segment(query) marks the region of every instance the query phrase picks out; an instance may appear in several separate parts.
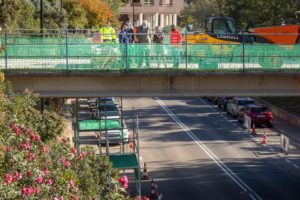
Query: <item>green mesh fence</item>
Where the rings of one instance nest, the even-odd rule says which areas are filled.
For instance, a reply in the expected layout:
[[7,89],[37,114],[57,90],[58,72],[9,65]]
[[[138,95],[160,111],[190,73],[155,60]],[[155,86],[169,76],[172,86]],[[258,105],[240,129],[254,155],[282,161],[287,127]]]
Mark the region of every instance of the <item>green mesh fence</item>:
[[0,52],[0,66],[7,69],[24,70],[80,70],[85,71],[89,70],[106,71],[117,70],[115,71],[132,70],[159,69],[210,71],[208,70],[225,71],[243,71],[273,70],[300,69],[300,45],[249,44],[193,44],[171,45],[165,40],[164,44],[95,44],[92,38],[84,35],[78,35],[65,37],[64,35],[57,35],[50,37],[25,37],[13,35],[8,35],[5,41],[5,37],[1,35],[1,43],[5,50]]
[[121,129],[121,125],[119,120],[83,120],[79,122],[79,131],[95,131],[107,129],[108,130]]

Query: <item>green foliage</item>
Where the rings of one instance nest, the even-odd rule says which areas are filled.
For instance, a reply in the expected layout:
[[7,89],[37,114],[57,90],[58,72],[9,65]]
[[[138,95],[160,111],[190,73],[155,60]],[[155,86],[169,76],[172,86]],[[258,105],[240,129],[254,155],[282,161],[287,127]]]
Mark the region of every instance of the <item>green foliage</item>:
[[21,0],[4,0],[0,1],[0,26],[5,29],[9,30],[18,28],[18,20],[20,17],[21,4]]
[[[30,128],[32,130],[40,133],[42,141],[46,142],[55,138],[60,135],[64,131],[63,121],[61,117],[51,110],[50,112],[46,111],[42,114],[37,110],[35,108],[37,99],[32,93],[28,92],[24,94],[14,94],[9,86],[10,85],[5,85],[0,83],[1,84],[0,99],[1,106],[0,107],[0,112],[3,116],[2,124],[0,119],[0,131],[6,129],[8,124],[15,122],[23,124]],[[5,96],[5,92],[9,92],[9,96]]]
[[68,23],[68,28],[75,29],[75,28],[80,29],[86,28],[86,26],[84,26],[88,23],[88,19],[86,18],[86,14],[85,10],[81,7],[80,2],[80,0],[64,0],[63,5],[63,9],[65,9],[67,13]]
[[[78,29],[98,27],[106,22],[109,17],[112,21],[117,21],[119,16],[119,9],[123,4],[123,0],[114,0],[116,1],[107,0],[43,0],[44,25],[44,29],[63,29],[65,28]],[[41,0],[2,0],[0,3],[0,27],[1,27],[9,31],[19,29],[29,29],[38,31],[40,27],[40,16]]]

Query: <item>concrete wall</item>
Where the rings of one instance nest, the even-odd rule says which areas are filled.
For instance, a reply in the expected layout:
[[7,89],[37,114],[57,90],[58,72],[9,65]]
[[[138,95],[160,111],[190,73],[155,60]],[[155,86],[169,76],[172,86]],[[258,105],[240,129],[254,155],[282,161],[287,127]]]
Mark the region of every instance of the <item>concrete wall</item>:
[[158,75],[149,73],[145,74],[131,74],[123,73],[125,74],[87,75],[63,75],[57,76],[53,75],[49,76],[27,75],[23,75],[11,74],[5,77],[12,83],[15,90],[20,92],[26,89],[32,90],[44,97],[85,97],[108,96],[114,96],[135,97],[148,96],[152,97],[157,96],[300,96],[300,73],[298,76],[294,75],[254,75],[232,74],[216,75],[204,74],[200,75],[194,74],[189,75],[185,74],[170,74]]

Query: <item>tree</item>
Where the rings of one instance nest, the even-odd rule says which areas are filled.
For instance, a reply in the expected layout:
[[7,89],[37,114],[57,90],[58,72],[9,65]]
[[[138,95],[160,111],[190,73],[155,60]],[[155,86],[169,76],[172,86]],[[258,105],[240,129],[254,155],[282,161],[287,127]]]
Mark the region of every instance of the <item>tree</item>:
[[216,1],[214,0],[194,0],[192,5],[187,7],[183,10],[182,15],[181,22],[181,26],[184,26],[190,23],[192,23],[193,24],[195,28],[202,28],[204,24],[204,20],[209,16],[214,13],[217,13],[218,10],[216,6]]
[[63,5],[63,9],[66,10],[67,14],[68,24],[68,28],[73,29],[80,29],[87,28],[88,20],[86,16],[86,11],[82,8],[80,2],[82,1],[80,0],[64,0]]
[[18,25],[18,28],[23,29],[39,29],[40,25],[39,24],[39,20],[34,17],[35,16],[36,8],[32,2],[30,1],[23,1],[21,5],[20,12],[20,17],[18,17],[17,21]]
[[4,0],[0,1],[0,27],[1,27],[7,30],[17,29],[19,27],[18,24],[18,20],[20,16],[21,8],[21,0]]
[[109,5],[102,1],[96,0],[82,0],[81,3],[81,7],[85,10],[87,21],[86,27],[89,28],[97,28],[106,24],[107,24],[107,21],[112,18],[113,14],[111,9],[110,9]]

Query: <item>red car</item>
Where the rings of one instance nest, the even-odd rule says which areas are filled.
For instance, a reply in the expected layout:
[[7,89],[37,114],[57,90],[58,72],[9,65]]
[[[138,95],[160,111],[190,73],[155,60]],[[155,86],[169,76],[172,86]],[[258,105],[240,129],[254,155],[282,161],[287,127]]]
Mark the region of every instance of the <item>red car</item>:
[[260,125],[264,124],[271,128],[273,127],[273,116],[271,111],[269,111],[267,107],[259,105],[254,105],[250,104],[252,105],[247,105],[243,108],[241,110],[238,115],[238,121],[244,123],[245,117],[245,115],[249,116],[251,119],[251,128],[254,123],[256,124],[254,125]]

